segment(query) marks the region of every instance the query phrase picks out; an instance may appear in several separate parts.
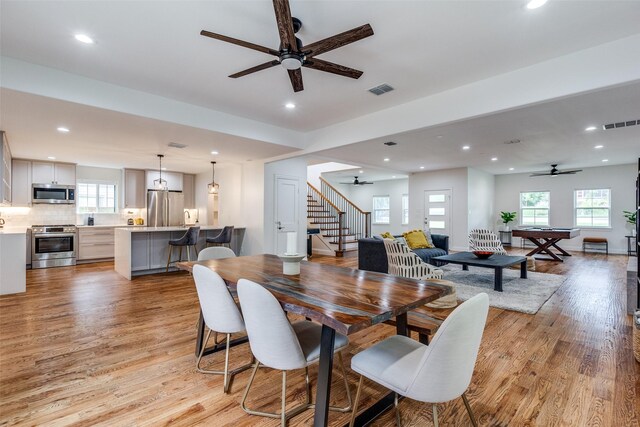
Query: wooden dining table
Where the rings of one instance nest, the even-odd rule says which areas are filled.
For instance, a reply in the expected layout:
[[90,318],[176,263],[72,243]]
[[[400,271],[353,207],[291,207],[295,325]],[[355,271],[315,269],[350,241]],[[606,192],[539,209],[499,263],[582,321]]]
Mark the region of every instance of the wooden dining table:
[[[285,311],[303,316],[322,325],[321,341],[315,411],[314,426],[327,426],[335,337],[336,332],[348,336],[394,318],[398,334],[407,335],[407,312],[451,293],[451,288],[446,285],[397,277],[386,274],[311,262],[301,261],[300,275],[283,275],[282,261],[276,255],[265,254],[205,261],[177,263],[177,268],[190,272],[195,264],[203,265],[218,273],[233,292],[239,279],[247,279],[261,284],[275,296]],[[394,405],[394,394],[389,392],[384,397],[360,414],[356,420],[356,425],[363,426]],[[197,355],[204,344],[204,322],[201,313],[199,323],[196,350]],[[205,353],[215,352],[217,348],[205,349]],[[236,339],[236,345],[244,341]]]

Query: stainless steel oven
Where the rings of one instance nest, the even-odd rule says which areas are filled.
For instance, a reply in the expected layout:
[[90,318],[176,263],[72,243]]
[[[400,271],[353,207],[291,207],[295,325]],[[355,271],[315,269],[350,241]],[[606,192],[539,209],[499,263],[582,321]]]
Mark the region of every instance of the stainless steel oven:
[[77,229],[75,225],[34,225],[32,228],[32,252],[31,256],[32,268],[42,268],[73,265],[76,265]]
[[32,184],[32,203],[37,204],[75,204],[75,186],[69,185],[45,184]]

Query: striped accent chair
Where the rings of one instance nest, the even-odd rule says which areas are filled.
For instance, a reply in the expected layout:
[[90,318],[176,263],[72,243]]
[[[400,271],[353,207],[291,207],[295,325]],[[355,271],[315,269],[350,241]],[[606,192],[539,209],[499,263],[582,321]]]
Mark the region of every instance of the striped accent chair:
[[[497,235],[488,229],[479,229],[472,229],[469,235],[469,247],[470,251],[490,251],[499,254],[508,255]],[[535,271],[535,258],[527,256],[527,270],[531,271]],[[520,269],[520,264],[510,267],[514,269]]]
[[[406,245],[393,239],[383,239],[387,256],[388,264],[388,273],[396,276],[421,280],[442,279],[443,271],[431,265],[426,263]],[[451,308],[457,306],[457,297],[454,283],[446,280],[438,280],[438,283],[446,284],[452,287],[454,291],[451,294],[425,305],[431,308]]]

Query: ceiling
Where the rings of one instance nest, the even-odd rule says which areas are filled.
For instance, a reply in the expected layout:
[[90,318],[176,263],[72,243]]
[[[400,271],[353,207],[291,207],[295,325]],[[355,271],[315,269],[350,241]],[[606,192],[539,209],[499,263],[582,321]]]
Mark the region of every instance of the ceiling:
[[[224,168],[226,164],[268,158],[296,151],[292,148],[206,130],[112,111],[11,90],[3,88],[0,92],[0,129],[6,129],[13,157],[46,160],[50,155],[59,160],[91,166],[122,168],[144,168],[154,169],[158,167],[157,154],[166,154],[162,164],[168,169],[188,173],[211,171],[210,161],[220,162],[215,166]],[[182,149],[168,147],[169,141],[187,145]],[[71,130],[68,134],[55,131],[61,125]],[[210,154],[213,150],[218,151],[218,155]]]
[[[0,34],[2,55],[181,101],[295,130],[308,131],[408,102],[412,100],[640,32],[640,6],[636,1],[551,1],[542,8],[530,11],[525,8],[526,0],[486,1],[368,1],[365,8],[362,1],[291,1],[292,14],[304,22],[299,36],[306,44],[369,22],[375,31],[374,36],[325,54],[321,58],[365,71],[359,81],[304,68],[305,91],[293,94],[286,72],[277,67],[236,80],[225,76],[271,59],[269,55],[199,36],[200,30],[205,29],[271,47],[277,48],[278,38],[272,4],[267,1],[21,1],[1,0]],[[366,90],[382,83],[391,84],[396,90],[378,98]],[[84,45],[74,40],[73,35],[78,32],[86,33],[97,41],[94,45]],[[297,104],[296,110],[285,110],[284,104],[291,101]]]
[[[601,126],[608,123],[640,119],[640,82],[620,87],[616,87],[483,117],[340,147],[318,153],[326,157],[373,167],[408,173],[470,166],[495,174],[517,173],[549,170],[552,163],[558,163],[560,169],[634,163],[640,156],[640,125],[604,131]],[[383,144],[390,140],[396,142],[396,146],[389,147]],[[591,125],[599,127],[594,131],[585,131]],[[521,140],[515,144],[504,144],[513,140]],[[461,149],[465,145],[470,146],[468,150]]]

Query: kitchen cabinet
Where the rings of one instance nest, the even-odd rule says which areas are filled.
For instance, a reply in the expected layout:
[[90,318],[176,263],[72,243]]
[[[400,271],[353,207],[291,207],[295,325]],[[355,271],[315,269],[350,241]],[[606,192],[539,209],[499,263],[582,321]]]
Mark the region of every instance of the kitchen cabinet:
[[18,206],[22,207],[31,205],[32,191],[32,166],[31,161],[26,160],[14,159],[12,162],[12,206]]
[[12,161],[10,147],[5,132],[0,131],[0,173],[1,177],[0,188],[0,206],[5,205],[11,205],[11,197]]
[[46,162],[32,161],[32,183],[39,184],[76,185],[76,168],[75,164],[62,163]]
[[145,170],[124,169],[124,190],[123,194],[124,198],[124,208],[133,209],[144,209],[146,203]]
[[195,194],[195,175],[187,174],[183,174],[183,184],[184,206],[185,209],[196,209]]
[[[176,172],[168,172],[162,171],[162,179],[167,181],[168,190],[173,191],[183,191],[183,174]],[[146,189],[156,189],[154,185],[154,180],[158,180],[160,175],[158,171],[146,170]]]
[[79,244],[78,247],[78,261],[82,261],[99,259],[112,258],[114,257],[114,243],[115,239],[114,234],[115,227],[100,227],[94,228],[86,227],[82,227],[78,229]]

